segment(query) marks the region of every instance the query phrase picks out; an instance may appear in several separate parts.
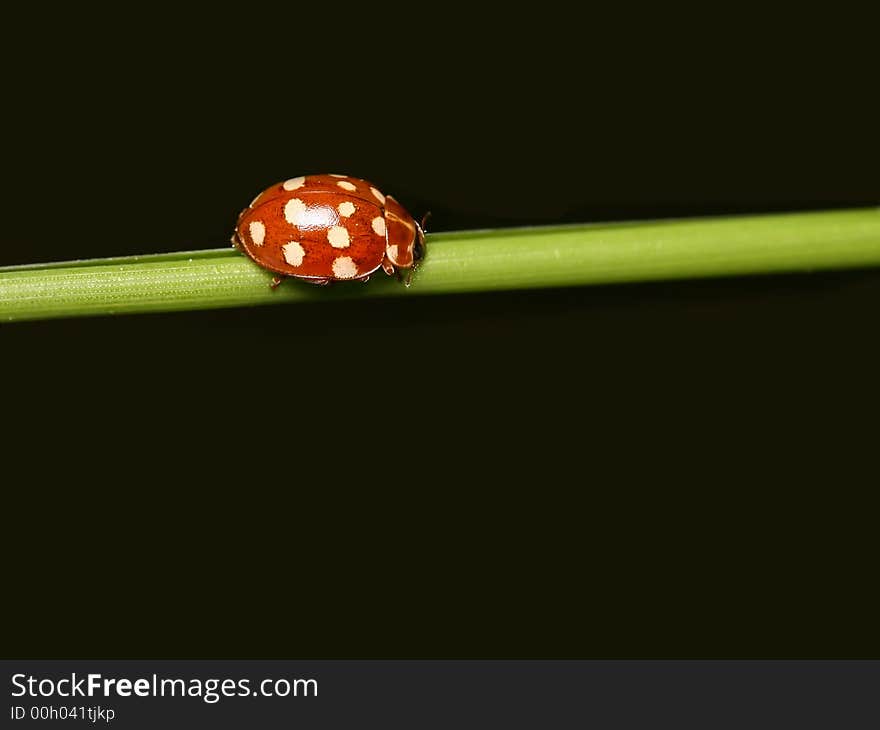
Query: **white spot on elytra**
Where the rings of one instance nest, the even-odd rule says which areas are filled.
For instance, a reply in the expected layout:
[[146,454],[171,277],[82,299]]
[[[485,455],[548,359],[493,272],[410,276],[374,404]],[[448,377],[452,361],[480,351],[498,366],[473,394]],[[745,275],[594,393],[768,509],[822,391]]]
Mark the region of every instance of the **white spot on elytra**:
[[344,217],[349,217],[355,212],[356,208],[354,204],[350,201],[346,201],[337,205],[337,209],[340,215]]
[[265,238],[265,225],[260,221],[252,221],[249,225],[249,230],[250,236],[254,244],[258,246],[262,246]]
[[356,190],[356,186],[352,183],[344,180],[337,182],[337,186],[349,191],[353,191]]
[[339,219],[336,211],[332,207],[325,205],[309,205],[304,212],[299,217],[298,227],[301,229],[325,229],[338,223]]
[[282,249],[284,258],[287,263],[293,266],[297,266],[301,265],[306,252],[298,241],[291,241],[283,246]]
[[399,249],[398,245],[392,245],[388,247],[387,252],[389,257],[393,263],[397,262],[399,255]]
[[334,226],[328,229],[327,234],[328,240],[332,247],[337,248],[347,248],[350,244],[350,238],[348,230],[344,227],[340,226]]
[[332,270],[335,277],[342,279],[347,279],[354,278],[357,274],[357,267],[351,257],[346,256],[342,256],[335,259],[332,265]]
[[385,196],[378,190],[374,187],[370,187],[371,192],[381,204],[385,204]]
[[285,205],[284,211],[285,219],[292,225],[298,225],[302,220],[306,211],[306,205],[301,199],[295,198],[291,198]]
[[330,174],[330,176],[339,178],[343,178],[347,177],[346,175],[336,174]]
[[378,235],[384,237],[386,234],[386,225],[384,217],[380,216],[374,217],[371,223],[373,231]]
[[282,186],[284,190],[288,191],[292,191],[301,188],[305,183],[305,176],[301,176],[286,180]]

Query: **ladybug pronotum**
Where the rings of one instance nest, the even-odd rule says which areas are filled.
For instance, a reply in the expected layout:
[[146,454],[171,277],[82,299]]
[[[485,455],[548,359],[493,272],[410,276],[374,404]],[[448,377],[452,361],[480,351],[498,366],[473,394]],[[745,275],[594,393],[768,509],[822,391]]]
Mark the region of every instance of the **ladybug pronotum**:
[[291,277],[318,284],[341,280],[366,281],[380,266],[389,276],[402,269],[411,272],[425,254],[424,218],[420,225],[393,197],[384,195],[369,181],[344,175],[322,174],[296,177],[266,188],[239,216],[231,242],[260,266],[277,274],[272,283],[273,289],[282,281],[281,277]]

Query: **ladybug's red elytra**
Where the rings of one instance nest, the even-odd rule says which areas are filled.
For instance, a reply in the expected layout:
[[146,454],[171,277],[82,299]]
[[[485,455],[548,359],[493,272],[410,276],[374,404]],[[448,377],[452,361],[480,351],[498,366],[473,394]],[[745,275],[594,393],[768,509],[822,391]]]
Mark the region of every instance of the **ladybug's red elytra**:
[[346,175],[320,174],[292,178],[267,188],[239,215],[232,243],[260,266],[277,274],[272,283],[273,289],[282,281],[281,277],[292,277],[320,285],[339,280],[366,281],[380,266],[389,276],[402,269],[411,272],[425,255],[424,219],[419,223],[392,196],[386,196],[368,181]]

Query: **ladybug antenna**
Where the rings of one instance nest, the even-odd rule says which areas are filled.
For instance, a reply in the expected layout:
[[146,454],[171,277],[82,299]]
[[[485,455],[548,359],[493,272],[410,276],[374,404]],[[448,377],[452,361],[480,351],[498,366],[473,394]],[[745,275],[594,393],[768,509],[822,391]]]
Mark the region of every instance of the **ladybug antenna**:
[[415,261],[419,261],[425,257],[426,251],[426,244],[425,240],[426,232],[426,224],[431,215],[431,211],[427,211],[424,215],[420,223],[416,223],[417,229],[417,245],[414,254]]

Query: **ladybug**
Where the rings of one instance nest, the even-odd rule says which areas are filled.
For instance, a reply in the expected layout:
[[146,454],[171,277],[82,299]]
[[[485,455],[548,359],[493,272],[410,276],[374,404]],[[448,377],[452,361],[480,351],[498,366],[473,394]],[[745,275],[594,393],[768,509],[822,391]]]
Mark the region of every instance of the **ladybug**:
[[410,270],[405,283],[408,287],[413,270],[426,252],[424,226],[427,215],[418,224],[399,202],[381,192],[369,181],[345,175],[319,174],[292,178],[267,188],[239,215],[231,242],[260,266],[276,274],[271,285],[274,290],[285,276],[321,285],[340,280],[366,281],[380,266],[389,276],[400,270]]

